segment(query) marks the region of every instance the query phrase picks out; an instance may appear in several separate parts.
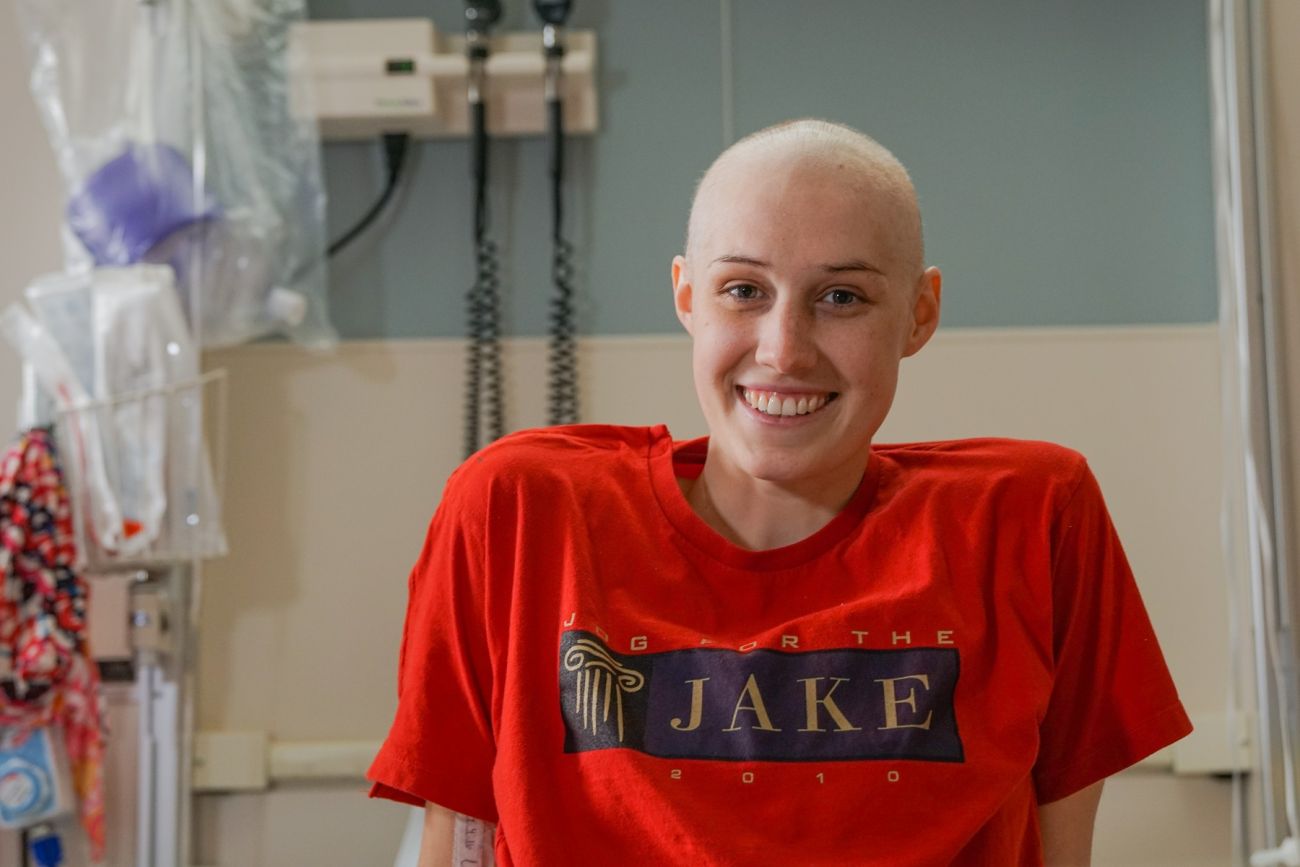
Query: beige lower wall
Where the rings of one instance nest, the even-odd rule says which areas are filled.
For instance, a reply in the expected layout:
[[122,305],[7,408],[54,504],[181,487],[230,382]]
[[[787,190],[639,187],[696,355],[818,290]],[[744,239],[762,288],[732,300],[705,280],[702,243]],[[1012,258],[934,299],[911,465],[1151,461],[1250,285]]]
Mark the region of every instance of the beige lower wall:
[[[390,867],[408,817],[408,807],[365,800],[355,786],[347,787],[284,789],[261,795],[208,796],[197,799],[198,863],[247,867]],[[1098,817],[1093,867],[1226,867],[1231,864],[1231,835],[1227,818],[1231,804],[1231,783],[1205,778],[1181,778],[1132,770],[1108,781]]]
[[[287,346],[259,345],[210,355],[230,376],[229,462],[226,523],[233,553],[208,567],[205,580],[199,724],[202,729],[258,729],[281,739],[364,738],[383,733],[393,712],[393,675],[408,573],[444,480],[460,458],[460,341],[346,343],[333,357],[313,357]],[[928,439],[991,434],[1051,439],[1088,454],[1104,489],[1187,705],[1203,714],[1223,711],[1228,665],[1219,523],[1221,467],[1217,330],[1205,326],[1129,329],[952,330],[905,364],[898,399],[879,439]],[[582,346],[585,415],[588,420],[639,424],[661,419],[681,438],[704,432],[690,381],[688,341],[670,336],[592,339]],[[541,342],[520,341],[507,346],[512,427],[542,420]]]
[[[257,345],[210,355],[207,361],[230,371],[229,465],[227,523],[233,553],[206,570],[199,672],[199,727],[208,730],[259,730],[279,740],[380,738],[395,707],[394,675],[407,575],[443,482],[460,457],[460,341],[345,343],[333,357],[314,357],[284,345]],[[905,364],[900,393],[881,440],[997,434],[1059,440],[1088,454],[1113,511],[1185,701],[1198,716],[1223,715],[1228,677],[1223,570],[1218,534],[1220,449],[1217,328],[1210,326],[1113,329],[952,330]],[[379,864],[395,849],[401,808],[364,802],[358,785],[200,798],[198,840],[205,863],[250,867],[290,864],[294,846],[310,846],[294,816],[337,815],[339,823],[313,832],[312,840],[342,838],[372,848]],[[1229,817],[1227,787],[1211,781],[1140,770],[1112,784],[1099,827],[1099,848],[1113,865],[1227,863]],[[581,351],[586,419],[622,423],[664,421],[682,438],[704,432],[691,387],[688,342],[680,336],[590,339]],[[542,343],[518,340],[506,348],[512,427],[542,421]],[[1160,808],[1137,809],[1155,793]]]
[[1233,785],[1232,781],[1202,777],[1178,777],[1136,769],[1114,776],[1105,785],[1096,825],[1093,867],[1227,867],[1237,863],[1233,854],[1241,850],[1234,843],[1230,818],[1233,805]]

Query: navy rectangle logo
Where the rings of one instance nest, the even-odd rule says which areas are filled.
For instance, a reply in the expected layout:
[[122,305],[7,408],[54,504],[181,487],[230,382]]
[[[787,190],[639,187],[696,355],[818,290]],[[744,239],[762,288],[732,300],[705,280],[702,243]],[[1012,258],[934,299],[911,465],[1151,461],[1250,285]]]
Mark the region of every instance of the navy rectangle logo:
[[759,649],[741,652],[712,647],[631,655],[614,654],[596,635],[573,629],[562,634],[560,653],[561,708],[566,727],[565,752],[628,748],[658,757],[726,760],[805,761],[905,759],[946,762],[964,762],[953,700],[961,664],[956,648],[852,649],[794,652]]

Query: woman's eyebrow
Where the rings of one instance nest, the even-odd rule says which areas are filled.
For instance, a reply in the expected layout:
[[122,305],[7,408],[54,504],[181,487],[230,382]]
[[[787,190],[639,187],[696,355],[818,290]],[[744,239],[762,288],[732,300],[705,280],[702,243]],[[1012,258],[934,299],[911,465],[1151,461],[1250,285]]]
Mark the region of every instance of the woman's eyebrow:
[[[862,271],[884,276],[884,271],[862,260],[850,260],[843,262],[825,264],[819,267],[824,273],[831,274]],[[754,257],[741,254],[727,254],[714,259],[709,265],[715,265],[720,263],[744,265],[768,270],[772,267],[770,263]]]
[[747,265],[762,268],[771,268],[770,263],[748,256],[737,254],[729,254],[718,257],[709,264],[712,265],[723,263]]
[[865,271],[883,275],[883,271],[876,267],[866,262],[858,260],[852,260],[847,262],[822,265],[822,270],[828,273],[835,273],[857,271]]

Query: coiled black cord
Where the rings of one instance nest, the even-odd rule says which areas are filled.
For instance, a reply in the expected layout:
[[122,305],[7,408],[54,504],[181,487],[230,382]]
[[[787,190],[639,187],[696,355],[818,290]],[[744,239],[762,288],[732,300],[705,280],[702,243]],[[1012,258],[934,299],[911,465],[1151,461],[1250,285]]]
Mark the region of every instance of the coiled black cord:
[[487,442],[500,438],[504,432],[504,409],[500,346],[501,301],[498,251],[495,243],[488,237],[486,112],[484,103],[480,100],[470,103],[472,130],[471,170],[475,186],[474,220],[475,280],[466,295],[468,335],[465,393],[464,452],[466,459],[481,447],[483,403],[486,397]]
[[550,135],[550,172],[552,183],[552,278],[555,292],[550,304],[550,337],[548,347],[548,420],[551,425],[575,424],[579,417],[579,390],[576,353],[574,295],[574,247],[563,236],[563,205],[564,151],[563,107],[559,84],[559,65],[564,50],[558,49],[548,58],[549,72],[555,79],[547,101]]

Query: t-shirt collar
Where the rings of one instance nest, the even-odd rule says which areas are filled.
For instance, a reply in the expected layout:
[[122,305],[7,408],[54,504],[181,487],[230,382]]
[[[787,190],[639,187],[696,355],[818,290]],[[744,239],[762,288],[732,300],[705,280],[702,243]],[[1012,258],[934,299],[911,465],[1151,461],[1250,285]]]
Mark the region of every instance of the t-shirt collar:
[[703,469],[708,445],[708,437],[674,442],[666,426],[658,425],[651,429],[648,459],[651,480],[661,512],[672,527],[696,549],[711,558],[747,571],[770,571],[797,567],[814,560],[834,547],[854,532],[869,509],[875,495],[879,461],[872,455],[862,479],[850,500],[836,516],[818,531],[793,544],[773,549],[756,551],[741,547],[725,538],[699,517],[686,499],[678,483],[678,477],[696,478]]

